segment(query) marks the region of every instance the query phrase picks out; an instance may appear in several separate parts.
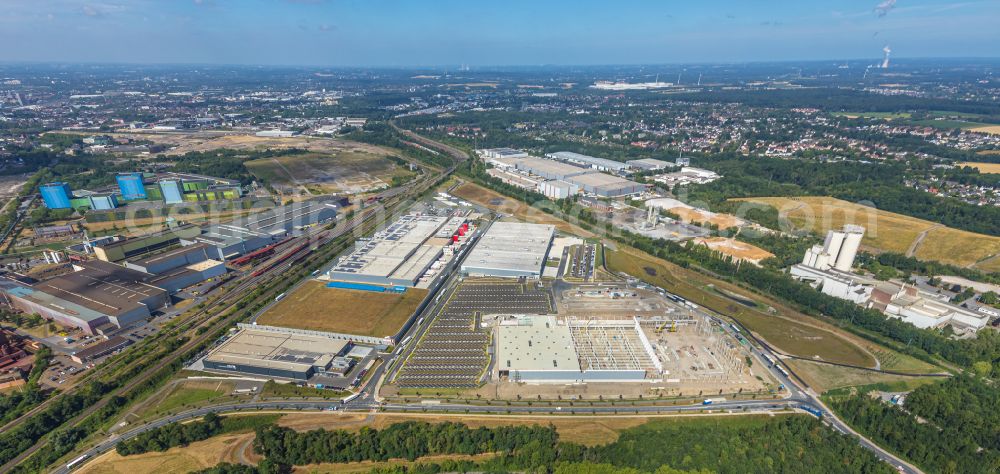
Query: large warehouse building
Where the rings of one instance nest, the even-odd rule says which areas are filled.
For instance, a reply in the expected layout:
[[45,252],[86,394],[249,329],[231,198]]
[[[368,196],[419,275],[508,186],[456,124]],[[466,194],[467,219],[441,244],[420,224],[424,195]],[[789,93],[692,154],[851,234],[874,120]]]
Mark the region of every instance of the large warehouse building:
[[185,246],[142,258],[125,261],[125,267],[146,273],[157,274],[183,266],[198,263],[207,260],[220,260],[224,258],[218,248],[202,243]]
[[276,238],[310,226],[326,222],[336,217],[338,206],[332,201],[308,201],[277,207],[236,220],[228,226],[266,233]]
[[586,174],[573,176],[566,178],[565,181],[576,185],[585,192],[591,194],[604,197],[617,197],[643,193],[646,189],[647,185],[642,184],[616,176],[602,173],[590,173]]
[[496,374],[512,382],[549,383],[604,382],[633,382],[657,379],[663,370],[650,344],[641,331],[636,320],[606,321],[572,321],[550,316],[517,316],[504,320],[496,329]]
[[464,217],[443,217],[408,213],[383,230],[376,233],[372,238],[358,241],[354,250],[350,253],[340,258],[327,275],[331,280],[386,285],[414,286],[425,272],[442,256],[445,246],[451,244],[455,236],[466,233],[467,228]]
[[512,168],[522,172],[548,179],[558,179],[563,180],[568,177],[595,172],[588,168],[583,168],[579,166],[533,157],[509,158],[504,157],[490,160],[490,163],[500,168]]
[[561,152],[550,153],[545,156],[549,159],[563,161],[599,170],[620,173],[625,173],[629,168],[629,164],[604,158],[595,157],[567,151],[559,151]]
[[240,373],[303,381],[318,373],[325,373],[331,366],[334,359],[344,353],[351,345],[348,341],[319,336],[269,330],[244,329],[213,350],[203,361],[204,367],[209,370]]
[[201,229],[194,225],[186,224],[173,227],[160,231],[137,237],[112,242],[94,247],[95,255],[101,260],[108,262],[118,262],[130,258],[142,255],[177,244],[183,239],[189,239],[201,234]]
[[0,291],[9,305],[26,313],[35,313],[69,327],[77,327],[89,334],[95,334],[99,328],[108,324],[121,328],[150,317],[152,312],[167,306],[169,302],[168,291],[151,284],[151,275],[101,261],[89,261],[74,266],[77,271],[37,283],[30,283],[8,279],[0,279]]
[[[506,182],[528,188],[537,188],[542,193],[555,198],[563,198],[578,191],[605,197],[620,197],[644,192],[648,186],[626,179],[597,171],[591,167],[584,167],[564,162],[533,157],[515,158],[501,158],[489,159],[490,164],[509,174],[520,172],[522,176],[537,177],[535,182],[528,184],[518,184],[515,176],[499,177]],[[555,183],[558,189],[551,186],[547,188],[537,178]],[[624,171],[624,163],[612,162],[623,166],[612,171]],[[599,169],[607,169],[609,165],[605,166],[587,165],[595,166]]]
[[539,278],[542,274],[549,250],[555,235],[555,227],[551,225],[519,223],[515,222],[495,222],[480,239],[466,258],[462,266],[462,273],[475,276],[519,277]]

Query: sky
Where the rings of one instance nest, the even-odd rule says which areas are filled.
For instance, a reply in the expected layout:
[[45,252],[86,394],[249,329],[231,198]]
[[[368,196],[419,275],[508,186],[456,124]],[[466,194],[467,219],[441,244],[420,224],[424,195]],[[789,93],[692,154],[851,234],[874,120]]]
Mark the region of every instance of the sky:
[[709,0],[687,1],[663,0],[463,0],[0,0],[0,62],[187,63],[338,66],[547,65],[713,63],[880,58],[884,46],[889,45],[895,58],[1000,56],[1000,0],[943,1],[939,0]]

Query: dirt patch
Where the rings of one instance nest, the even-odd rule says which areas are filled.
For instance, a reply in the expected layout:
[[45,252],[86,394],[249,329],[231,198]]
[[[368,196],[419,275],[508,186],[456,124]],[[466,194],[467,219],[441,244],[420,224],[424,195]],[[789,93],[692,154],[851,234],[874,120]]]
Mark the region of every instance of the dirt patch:
[[693,242],[698,245],[704,245],[711,249],[739,260],[754,262],[759,262],[768,258],[775,257],[772,253],[750,244],[736,240],[732,238],[717,237],[693,239]]
[[560,231],[586,238],[593,237],[594,234],[575,225],[566,222],[538,208],[530,206],[520,201],[506,197],[484,187],[471,183],[466,183],[453,190],[452,194],[466,200],[486,207],[498,213],[510,215],[524,222],[553,225]]
[[733,215],[714,213],[707,211],[686,207],[676,207],[667,210],[669,212],[675,214],[683,221],[689,223],[712,224],[716,225],[720,229],[724,229],[741,226],[744,223]]
[[221,462],[239,463],[237,448],[249,438],[253,439],[253,432],[233,435],[224,435],[193,443],[185,447],[176,447],[163,452],[154,452],[129,456],[121,456],[112,451],[101,456],[87,464],[78,472],[88,474],[126,474],[160,472],[189,472],[209,468]]
[[425,421],[429,423],[458,422],[465,424],[472,428],[506,426],[554,425],[562,441],[573,442],[591,446],[610,443],[616,440],[620,431],[646,423],[649,419],[645,417],[583,417],[547,416],[524,417],[429,414],[379,414],[369,417],[362,415],[321,414],[312,413],[287,415],[281,418],[277,424],[301,431],[323,428],[328,430],[337,429],[352,431],[358,431],[364,426],[380,429],[405,421]]
[[321,193],[362,193],[377,189],[388,187],[394,177],[403,178],[415,174],[389,160],[383,152],[378,154],[360,149],[346,149],[335,153],[298,153],[249,161],[244,164],[254,175],[285,191],[301,188]]

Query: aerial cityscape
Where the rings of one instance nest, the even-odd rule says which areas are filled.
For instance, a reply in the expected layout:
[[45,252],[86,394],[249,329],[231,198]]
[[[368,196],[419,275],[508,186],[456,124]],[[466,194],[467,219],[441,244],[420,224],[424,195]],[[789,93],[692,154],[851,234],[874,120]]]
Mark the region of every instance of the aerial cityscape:
[[672,2],[389,2],[181,0],[10,0],[0,27],[0,135],[0,473],[389,473],[502,472],[618,474],[791,473],[1000,473],[1000,55],[1000,2],[920,0],[676,4]]

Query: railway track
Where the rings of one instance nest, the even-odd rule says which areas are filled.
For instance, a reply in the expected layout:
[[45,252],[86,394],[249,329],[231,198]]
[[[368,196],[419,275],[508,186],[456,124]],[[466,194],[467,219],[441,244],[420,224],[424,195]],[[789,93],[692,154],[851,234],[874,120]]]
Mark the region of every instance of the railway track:
[[[294,268],[294,264],[311,255],[319,262],[330,258],[341,250],[337,244],[325,249],[328,244],[344,237],[350,238],[350,232],[360,228],[360,233],[366,233],[380,224],[374,220],[383,213],[390,214],[408,199],[421,195],[436,183],[438,179],[452,173],[457,168],[457,163],[444,170],[430,174],[404,187],[387,190],[379,194],[381,203],[363,210],[345,224],[331,231],[326,230],[300,237],[306,245],[299,245],[300,241],[291,242],[292,250],[283,252],[262,263],[265,270],[251,273],[226,291],[224,295],[178,324],[176,332],[168,332],[155,339],[151,339],[141,347],[148,349],[171,338],[190,337],[183,345],[144,370],[121,386],[104,395],[97,401],[58,427],[63,428],[75,426],[105,407],[114,397],[122,395],[142,385],[216,335],[218,331],[246,317],[238,310],[245,306],[258,303],[271,296],[266,290],[250,301],[245,301],[247,292],[251,292],[256,288],[267,288],[277,280],[284,279],[284,274]],[[0,467],[0,473],[10,471],[46,446],[44,435],[30,447]],[[111,362],[101,369],[93,371],[71,390],[85,386],[85,381],[97,380],[125,367]],[[46,401],[23,416],[7,424],[4,428],[15,426],[29,417],[45,410],[58,398],[74,392],[68,391]],[[459,150],[453,148],[446,151],[458,161],[466,160],[467,156]],[[134,363],[149,363],[151,355],[145,355]],[[228,313],[225,318],[218,317]]]

